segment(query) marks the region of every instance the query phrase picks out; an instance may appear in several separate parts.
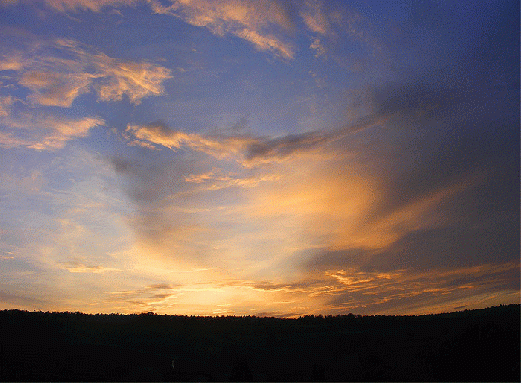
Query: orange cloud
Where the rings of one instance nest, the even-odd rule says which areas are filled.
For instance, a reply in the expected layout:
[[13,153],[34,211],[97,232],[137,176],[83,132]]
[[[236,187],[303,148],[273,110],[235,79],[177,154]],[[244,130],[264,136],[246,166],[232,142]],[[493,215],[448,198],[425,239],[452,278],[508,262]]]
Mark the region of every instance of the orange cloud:
[[0,133],[0,145],[6,148],[21,146],[37,150],[54,150],[63,148],[68,141],[78,138],[86,137],[91,129],[97,126],[102,126],[106,123],[101,119],[96,117],[88,117],[75,119],[71,118],[37,114],[32,116],[26,114],[16,118],[12,117],[4,118],[0,122],[6,125],[9,131]]
[[300,15],[309,30],[316,33],[323,35],[327,34],[330,30],[331,26],[328,16],[324,12],[322,8],[322,3],[315,0],[305,0],[304,5],[300,11]]
[[217,190],[232,187],[240,187],[245,188],[256,187],[259,183],[277,181],[281,177],[274,174],[268,174],[244,177],[236,174],[224,175],[217,169],[214,171],[197,175],[191,175],[185,178],[185,181],[190,183],[203,184],[203,188],[206,190]]
[[133,6],[141,0],[45,0],[45,4],[59,12],[74,11],[85,10],[89,10],[95,12],[99,12],[103,8],[109,6]]
[[284,5],[280,2],[261,0],[254,1],[250,0],[220,0],[211,2],[202,0],[186,1],[170,1],[170,5],[164,6],[159,0],[149,0],[154,13],[171,15],[182,19],[191,25],[207,27],[212,33],[222,36],[228,33],[235,35],[252,43],[260,51],[270,51],[287,59],[293,58],[295,48],[280,33],[274,34],[279,31],[288,31],[293,28],[293,24]]
[[144,126],[136,126],[130,125],[126,127],[126,132],[131,134],[141,142],[149,142],[175,150],[184,146],[197,151],[200,151],[220,159],[229,158],[243,151],[252,139],[247,137],[215,137],[217,138],[208,137],[198,134],[190,134],[179,131],[171,130],[161,123],[154,123]]
[[0,117],[4,117],[9,115],[10,113],[11,107],[14,103],[16,99],[12,96],[0,96]]
[[118,60],[96,51],[92,48],[72,40],[58,39],[50,42],[42,42],[28,46],[25,51],[12,52],[0,59],[0,70],[16,70],[20,76],[19,84],[33,91],[28,97],[35,104],[50,106],[70,107],[77,97],[94,89],[100,101],[117,101],[122,99],[123,95],[127,95],[132,103],[137,104],[145,97],[162,95],[164,91],[163,82],[171,77],[169,69],[146,62],[135,62]]
[[88,74],[78,73],[74,74],[68,73],[55,73],[47,71],[28,71],[22,75],[19,83],[33,91],[33,92],[28,98],[37,104],[51,106],[70,107],[73,101],[81,94],[89,92],[92,77]]
[[81,263],[69,263],[62,266],[67,270],[72,273],[96,273],[94,274],[109,272],[122,271],[117,268],[110,268],[97,265],[85,265]]

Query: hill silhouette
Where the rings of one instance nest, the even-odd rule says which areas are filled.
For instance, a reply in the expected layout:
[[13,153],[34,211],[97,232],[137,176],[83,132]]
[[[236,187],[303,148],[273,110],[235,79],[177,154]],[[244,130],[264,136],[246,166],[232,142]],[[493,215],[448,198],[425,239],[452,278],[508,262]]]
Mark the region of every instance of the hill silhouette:
[[17,310],[0,310],[0,379],[4,381],[520,381],[520,305],[507,305],[483,309],[433,315],[411,316],[360,316],[351,314],[339,316],[304,316],[297,319],[281,319],[250,316],[206,317],[157,315],[150,313],[132,315],[32,312]]

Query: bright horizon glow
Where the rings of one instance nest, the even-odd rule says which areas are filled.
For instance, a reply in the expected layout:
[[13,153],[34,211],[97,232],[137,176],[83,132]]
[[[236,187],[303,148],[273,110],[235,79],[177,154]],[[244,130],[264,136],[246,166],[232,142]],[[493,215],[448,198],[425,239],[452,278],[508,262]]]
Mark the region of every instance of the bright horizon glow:
[[166,0],[0,0],[0,150],[2,162],[0,169],[0,309],[126,313],[151,312],[186,315],[247,315],[289,317],[313,314],[427,314],[520,302],[519,209],[519,3],[514,1],[436,3],[366,1],[360,4],[338,1]]

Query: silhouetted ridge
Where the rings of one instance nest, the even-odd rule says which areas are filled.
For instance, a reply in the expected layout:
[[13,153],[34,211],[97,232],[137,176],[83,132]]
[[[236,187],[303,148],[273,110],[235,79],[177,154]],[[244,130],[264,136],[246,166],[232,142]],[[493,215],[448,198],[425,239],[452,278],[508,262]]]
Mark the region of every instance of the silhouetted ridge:
[[282,319],[254,317],[204,317],[155,315],[151,313],[137,315],[30,312],[18,310],[0,310],[0,378],[4,381],[305,381],[520,381],[520,305],[508,305],[484,309],[423,316],[361,316],[352,314],[339,316],[306,316],[296,319]]

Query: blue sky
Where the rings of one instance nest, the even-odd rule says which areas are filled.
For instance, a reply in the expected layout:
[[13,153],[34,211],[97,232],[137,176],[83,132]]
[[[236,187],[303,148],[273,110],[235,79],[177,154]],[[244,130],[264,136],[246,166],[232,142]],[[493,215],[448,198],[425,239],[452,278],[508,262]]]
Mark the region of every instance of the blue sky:
[[149,311],[172,314],[296,316],[306,314],[418,314],[519,302],[519,3],[512,1],[452,2],[183,0],[45,0],[0,2],[0,178],[0,300],[3,308],[123,313]]

